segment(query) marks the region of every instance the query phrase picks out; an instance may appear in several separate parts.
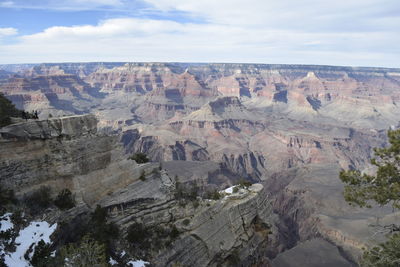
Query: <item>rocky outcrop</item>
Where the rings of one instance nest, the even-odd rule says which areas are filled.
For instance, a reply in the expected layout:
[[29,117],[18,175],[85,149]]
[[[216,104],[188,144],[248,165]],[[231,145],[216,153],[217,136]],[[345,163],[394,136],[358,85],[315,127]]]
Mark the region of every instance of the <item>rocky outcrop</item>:
[[136,164],[125,156],[120,145],[118,136],[106,136],[97,133],[97,119],[92,115],[84,115],[37,121],[32,121],[11,125],[0,129],[1,138],[0,175],[2,185],[13,189],[19,195],[35,190],[41,186],[52,186],[54,194],[65,187],[76,193],[80,200],[90,205],[99,200],[116,187],[126,185],[138,178],[141,170],[133,168]]
[[267,242],[269,232],[272,227],[271,223],[273,218],[269,201],[266,197],[266,194],[262,194],[263,187],[259,184],[254,184],[242,195],[237,194],[211,204],[210,207],[202,210],[197,214],[193,215],[188,225],[183,227],[184,237],[174,243],[174,250],[169,250],[159,256],[157,261],[157,265],[162,266],[171,266],[175,263],[180,263],[184,265],[197,266],[214,266],[229,261],[229,257],[234,253],[238,253],[238,256],[250,256],[247,264],[260,262],[258,258],[266,257],[267,251],[263,251],[264,255],[259,255],[257,250],[263,243]]
[[156,266],[172,266],[179,264],[186,266],[216,266],[222,264],[230,264],[230,258],[234,256],[237,261],[247,264],[261,262],[262,259],[267,260],[268,248],[273,242],[275,229],[275,220],[270,202],[261,184],[254,184],[250,188],[241,190],[237,193],[225,197],[221,200],[201,200],[198,206],[189,205],[182,207],[171,194],[175,189],[175,179],[169,177],[164,171],[158,175],[148,175],[145,181],[138,182],[105,198],[102,202],[111,212],[112,220],[125,228],[135,222],[143,222],[147,227],[173,224],[177,226],[180,233],[179,237],[170,245],[158,252],[153,252],[151,262]]
[[92,115],[83,115],[81,116],[73,116],[43,120],[29,120],[29,122],[24,122],[7,126],[0,129],[0,136],[2,137],[2,141],[6,142],[10,140],[28,140],[43,139],[43,140],[55,138],[79,138],[97,134],[97,119]]

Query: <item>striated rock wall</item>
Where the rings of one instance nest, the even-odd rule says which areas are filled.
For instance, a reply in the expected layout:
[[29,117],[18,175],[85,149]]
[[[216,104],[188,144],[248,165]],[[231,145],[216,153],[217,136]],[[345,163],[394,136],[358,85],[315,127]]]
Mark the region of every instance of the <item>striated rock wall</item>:
[[[135,222],[140,222],[147,226],[166,225],[174,225],[179,230],[179,235],[168,247],[161,250],[148,252],[147,259],[157,266],[172,266],[176,264],[195,266],[215,266],[219,265],[230,266],[232,257],[247,265],[268,260],[269,251],[273,251],[277,241],[276,219],[267,193],[261,184],[255,184],[248,188],[218,200],[197,199],[198,205],[190,203],[183,207],[175,197],[176,181],[173,174],[178,173],[184,183],[192,178],[196,168],[190,167],[188,173],[183,172],[182,168],[172,162],[166,165],[168,170],[159,170],[159,163],[136,164],[133,160],[127,160],[118,136],[101,135],[97,130],[97,119],[92,115],[83,115],[36,121],[31,121],[10,125],[0,129],[0,142],[1,146],[0,161],[0,183],[6,187],[14,189],[18,196],[31,192],[42,186],[49,186],[54,194],[67,187],[75,194],[78,201],[77,206],[74,210],[61,217],[70,220],[88,211],[88,207],[98,204],[108,209],[112,221],[119,225],[122,233],[126,233],[126,229]],[[203,166],[199,166],[199,179],[205,173],[218,170],[218,165],[214,163],[207,163]],[[60,216],[57,212],[45,215],[51,221]],[[138,179],[143,171],[147,179]],[[129,246],[122,249],[130,250]]]
[[267,261],[268,252],[275,245],[277,232],[275,225],[276,221],[268,195],[261,184],[254,184],[248,189],[243,189],[238,193],[227,196],[220,200],[200,200],[199,206],[194,206],[190,203],[182,207],[172,195],[175,185],[175,178],[170,178],[164,170],[160,175],[148,175],[145,181],[140,181],[105,198],[101,203],[109,209],[113,221],[125,229],[135,222],[140,222],[148,227],[163,225],[175,225],[180,233],[179,237],[171,244],[160,251],[153,252],[150,261],[155,266],[173,266],[179,264],[186,266],[215,266],[219,265],[230,266],[229,259],[235,253],[245,265]]
[[140,171],[133,168],[136,164],[125,156],[120,145],[118,136],[106,136],[97,133],[97,119],[92,115],[83,115],[46,120],[25,122],[8,126],[0,129],[0,143],[1,147],[0,160],[0,182],[5,186],[14,189],[18,196],[44,185],[54,188],[54,193],[64,188],[68,188],[75,193],[80,199],[90,205],[94,203],[100,199],[115,187],[123,186],[138,178]]

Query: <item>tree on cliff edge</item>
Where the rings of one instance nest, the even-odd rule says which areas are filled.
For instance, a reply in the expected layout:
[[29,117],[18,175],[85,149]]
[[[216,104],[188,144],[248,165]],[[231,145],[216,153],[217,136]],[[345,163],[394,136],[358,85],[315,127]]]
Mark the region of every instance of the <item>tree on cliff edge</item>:
[[1,93],[0,94],[0,127],[2,127],[11,124],[11,117],[21,117],[21,111],[15,108],[14,104],[9,100]]
[[[395,209],[400,209],[400,130],[389,130],[388,135],[390,146],[386,148],[374,148],[375,158],[370,162],[377,167],[377,171],[375,175],[370,175],[362,173],[358,170],[341,171],[340,178],[345,184],[344,197],[347,202],[363,207],[371,207],[372,202],[382,205],[390,204]],[[361,263],[362,266],[391,267],[400,266],[400,232],[400,225],[384,226],[389,229],[390,235],[388,241],[377,246],[364,253]]]

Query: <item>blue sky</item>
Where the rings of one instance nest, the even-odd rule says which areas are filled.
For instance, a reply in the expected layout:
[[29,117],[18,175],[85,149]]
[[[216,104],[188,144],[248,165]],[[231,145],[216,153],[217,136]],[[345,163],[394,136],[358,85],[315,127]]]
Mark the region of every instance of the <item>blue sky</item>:
[[70,0],[0,0],[0,63],[80,62],[97,61],[162,61],[185,62],[233,62],[256,63],[311,64],[365,66],[400,67],[400,3],[396,0],[344,0],[328,1],[306,0],[183,0]]

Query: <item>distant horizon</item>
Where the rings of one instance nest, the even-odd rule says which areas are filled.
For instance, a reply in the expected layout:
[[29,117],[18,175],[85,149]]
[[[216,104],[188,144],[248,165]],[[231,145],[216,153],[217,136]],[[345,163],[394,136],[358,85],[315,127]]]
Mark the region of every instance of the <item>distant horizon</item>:
[[320,64],[306,64],[298,63],[300,64],[284,63],[259,63],[237,62],[199,62],[177,61],[65,61],[63,62],[47,62],[9,63],[0,63],[0,66],[19,65],[43,65],[52,64],[56,65],[61,64],[97,64],[101,63],[118,64],[118,63],[123,64],[210,64],[214,64],[218,65],[222,64],[239,65],[254,65],[277,66],[290,66],[325,67],[334,67],[358,69],[387,69],[400,71],[400,67],[374,66],[362,66],[342,65]]

